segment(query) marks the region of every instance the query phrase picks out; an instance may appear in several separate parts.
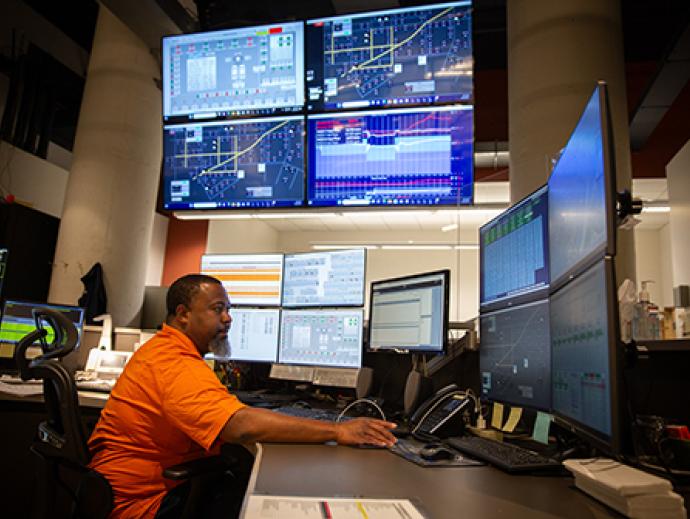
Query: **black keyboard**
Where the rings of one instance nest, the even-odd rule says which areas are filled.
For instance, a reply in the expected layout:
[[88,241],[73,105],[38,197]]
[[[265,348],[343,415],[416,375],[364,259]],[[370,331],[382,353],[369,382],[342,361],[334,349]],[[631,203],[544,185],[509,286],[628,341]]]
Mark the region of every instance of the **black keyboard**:
[[[324,421],[337,421],[338,417],[340,413],[334,410],[310,408],[290,406],[281,406],[272,410],[287,415],[302,418],[306,418]],[[340,421],[351,419],[351,417],[342,417]]]
[[272,403],[276,406],[294,401],[299,398],[295,395],[280,393],[272,393],[260,391],[230,390],[230,393],[237,397],[242,402],[248,405],[270,406]]
[[563,466],[556,460],[515,445],[501,442],[482,437],[468,436],[446,439],[446,443],[455,449],[471,457],[484,461],[510,473],[549,470],[558,470]]

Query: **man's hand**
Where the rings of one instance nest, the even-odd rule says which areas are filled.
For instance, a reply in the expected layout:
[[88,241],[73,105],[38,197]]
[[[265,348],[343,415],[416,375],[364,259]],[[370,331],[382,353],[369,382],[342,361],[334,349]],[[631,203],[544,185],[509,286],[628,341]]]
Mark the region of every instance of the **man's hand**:
[[352,445],[365,444],[383,447],[389,447],[395,444],[397,440],[390,430],[396,427],[394,423],[368,418],[358,418],[339,423],[338,422],[336,432],[336,440],[338,444],[345,445]]

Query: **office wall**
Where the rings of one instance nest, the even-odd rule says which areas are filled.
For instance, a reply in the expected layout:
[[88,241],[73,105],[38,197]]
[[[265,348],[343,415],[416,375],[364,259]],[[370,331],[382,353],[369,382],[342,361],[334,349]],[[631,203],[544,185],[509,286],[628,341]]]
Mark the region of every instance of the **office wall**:
[[673,287],[682,284],[690,285],[690,142],[689,140],[667,165],[666,170],[668,183],[669,203],[671,210],[669,217],[673,280]]
[[[648,290],[650,294],[650,300],[656,304],[662,306],[668,303],[668,292],[671,292],[671,286],[665,282],[664,275],[664,257],[670,258],[669,254],[665,253],[658,253],[662,250],[662,236],[661,229],[654,230],[635,230],[636,277],[638,286],[637,289],[638,293],[641,286],[641,281],[646,280],[652,280],[654,283],[648,285]],[[616,280],[619,284],[624,280]]]
[[168,224],[168,235],[165,248],[165,256],[163,268],[162,285],[168,286],[179,277],[186,274],[198,272],[199,270],[201,256],[206,250],[208,230],[208,221],[185,221],[171,218]]
[[256,253],[281,251],[278,247],[278,232],[264,222],[251,220],[242,220],[230,221],[214,220],[208,222],[208,235],[205,253]]
[[162,281],[168,230],[168,217],[155,213],[154,217],[151,242],[148,256],[146,277],[144,282],[148,286],[160,286]]

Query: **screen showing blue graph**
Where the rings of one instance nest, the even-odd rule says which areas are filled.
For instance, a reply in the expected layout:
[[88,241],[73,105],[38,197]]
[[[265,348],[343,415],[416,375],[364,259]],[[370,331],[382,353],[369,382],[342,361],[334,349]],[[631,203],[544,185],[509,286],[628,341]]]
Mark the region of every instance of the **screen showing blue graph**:
[[598,87],[587,104],[569,140],[548,180],[549,202],[550,267],[552,282],[556,281],[572,272],[575,268],[591,259],[595,259],[603,254],[607,245],[607,219],[613,215],[607,215],[606,190],[607,179],[605,166],[602,121],[602,107],[600,103],[600,95]]
[[169,209],[253,208],[303,205],[304,195],[304,119],[301,115],[285,117],[172,125],[164,126],[164,208]]
[[473,175],[473,110],[471,106],[454,106],[450,107],[404,109],[312,115],[308,117],[308,204],[312,206],[451,205],[472,203]]
[[235,115],[252,114],[261,115],[302,110],[304,99],[304,22],[287,23],[172,36],[163,38],[163,65],[162,69],[163,85],[163,116],[166,121],[224,117]]
[[549,287],[548,201],[547,188],[544,186],[480,228],[480,305],[496,303]]
[[552,350],[553,410],[607,436],[612,433],[611,375],[607,301],[609,300],[604,262],[600,261],[579,277],[571,281],[551,296],[550,313]]
[[473,67],[472,46],[471,1],[465,1],[341,16],[307,21],[306,46],[307,63],[306,68],[307,106],[309,110],[318,111],[394,105],[423,104],[468,101],[472,99],[472,73]]

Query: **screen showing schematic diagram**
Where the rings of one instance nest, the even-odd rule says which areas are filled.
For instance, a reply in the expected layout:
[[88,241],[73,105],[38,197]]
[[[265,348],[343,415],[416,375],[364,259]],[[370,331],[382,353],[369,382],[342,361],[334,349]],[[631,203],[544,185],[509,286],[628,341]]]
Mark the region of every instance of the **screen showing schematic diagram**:
[[301,111],[304,102],[304,22],[287,23],[163,37],[163,120],[180,122],[191,119],[224,117],[236,115],[262,115]]
[[279,363],[310,365],[330,367],[360,368],[362,360],[363,322],[363,309],[342,310],[283,310],[281,314],[281,328],[279,354]]
[[472,51],[471,1],[465,1],[340,16],[307,21],[306,44],[307,63],[306,70],[307,108],[312,111],[351,109],[373,106],[423,104],[472,101],[473,66]]
[[304,192],[304,119],[300,116],[282,117],[173,125],[164,125],[164,205],[166,209],[250,208],[299,206],[303,204]]
[[482,396],[495,401],[538,409],[549,410],[551,406],[551,349],[549,323],[549,308],[548,299],[543,300],[480,315],[480,370],[482,385]]
[[281,302],[282,274],[283,270],[283,254],[207,254],[202,256],[200,273],[217,278],[226,290],[232,306],[279,306]]
[[472,203],[473,185],[473,110],[470,105],[432,108],[396,109],[313,115],[308,116],[308,175],[307,188],[308,206],[392,206],[464,205]]

